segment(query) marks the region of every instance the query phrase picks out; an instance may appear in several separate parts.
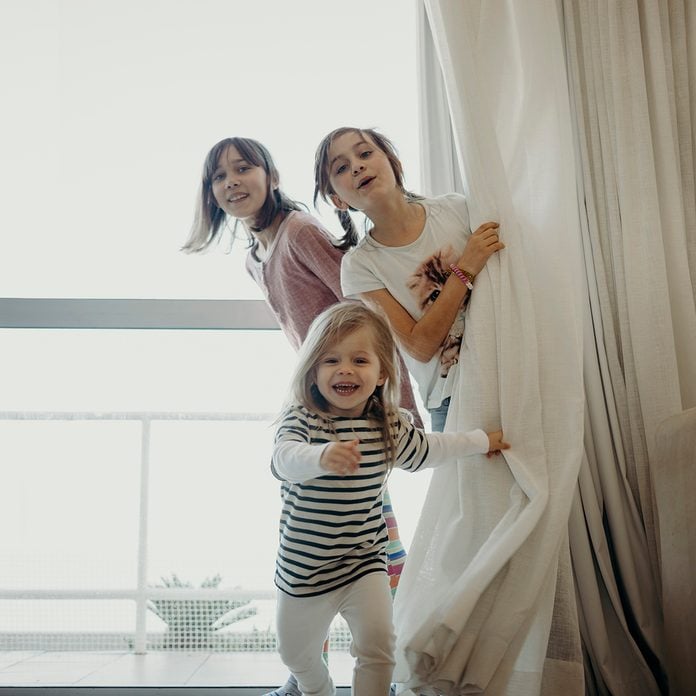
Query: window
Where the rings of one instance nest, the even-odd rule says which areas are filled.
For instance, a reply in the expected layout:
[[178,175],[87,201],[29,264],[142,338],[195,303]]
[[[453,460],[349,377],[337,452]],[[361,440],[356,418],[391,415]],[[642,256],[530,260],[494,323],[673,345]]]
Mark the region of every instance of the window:
[[[13,532],[0,542],[0,597],[7,623],[0,628],[0,650],[31,650],[30,633],[72,636],[63,649],[113,649],[112,638],[132,649],[139,610],[120,591],[178,580],[195,585],[202,603],[212,590],[198,587],[207,579],[222,576],[220,588],[249,588],[271,593],[277,514],[277,486],[266,474],[272,420],[281,402],[294,354],[264,309],[261,294],[243,270],[244,241],[194,257],[178,251],[188,234],[203,157],[214,142],[231,135],[255,136],[273,152],[287,193],[311,206],[313,151],[324,133],[344,123],[378,127],[397,143],[411,190],[418,190],[415,7],[400,0],[355,0],[349,3],[212,0],[11,0],[0,5],[0,54],[5,94],[0,175],[5,252],[0,259],[0,325],[3,344],[0,457],[11,464],[0,497],[0,522]],[[390,486],[403,540],[411,539],[425,485],[423,475],[393,477]],[[147,504],[143,513],[143,420],[106,417],[110,414],[169,414],[147,419]],[[148,609],[144,626],[151,640],[167,631],[165,603],[158,614]],[[147,520],[147,572],[141,578],[143,519]],[[333,213],[324,206],[316,213],[338,234]],[[220,420],[173,417],[198,413],[227,415]],[[48,413],[84,414],[85,418],[49,418]],[[85,644],[87,634],[101,635],[102,643]],[[10,682],[0,666],[0,687]],[[262,515],[254,496],[267,502]]]

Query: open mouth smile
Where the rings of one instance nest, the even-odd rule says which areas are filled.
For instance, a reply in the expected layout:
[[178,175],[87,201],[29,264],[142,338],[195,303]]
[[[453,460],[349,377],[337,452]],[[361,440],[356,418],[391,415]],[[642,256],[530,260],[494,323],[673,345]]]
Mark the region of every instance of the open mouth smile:
[[237,202],[244,199],[248,197],[248,194],[243,193],[239,193],[232,196],[227,199],[228,202],[231,203]]
[[332,389],[340,395],[343,396],[349,396],[356,392],[359,388],[359,386],[354,384],[343,383],[339,383],[332,386]]

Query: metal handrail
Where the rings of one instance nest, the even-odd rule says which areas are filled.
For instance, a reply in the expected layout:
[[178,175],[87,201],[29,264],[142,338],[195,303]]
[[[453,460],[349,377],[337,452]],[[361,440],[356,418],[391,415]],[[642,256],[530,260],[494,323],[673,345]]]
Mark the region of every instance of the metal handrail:
[[256,421],[273,420],[277,414],[265,413],[183,412],[98,412],[64,411],[57,412],[43,411],[1,411],[0,420],[43,420],[50,421],[101,420],[140,421],[142,425],[141,432],[141,445],[137,585],[135,589],[107,590],[78,590],[0,589],[0,599],[133,599],[136,603],[136,618],[134,648],[136,654],[146,654],[146,624],[147,604],[149,600],[166,598],[209,599],[262,599],[275,597],[275,593],[269,590],[247,591],[176,588],[155,588],[147,586],[147,559],[149,487],[150,425],[152,421]]

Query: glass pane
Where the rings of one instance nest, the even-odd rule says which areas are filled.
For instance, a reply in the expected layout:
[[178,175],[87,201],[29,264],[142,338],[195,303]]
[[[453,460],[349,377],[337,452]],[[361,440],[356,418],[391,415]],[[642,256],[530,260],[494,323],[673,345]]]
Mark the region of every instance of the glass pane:
[[295,354],[281,331],[71,330],[0,330],[5,359],[0,371],[3,387],[0,395],[0,411],[186,411],[264,413],[276,415],[282,404],[288,384],[289,374],[295,363]]
[[0,420],[0,459],[3,463],[3,484],[0,488],[0,529],[13,531],[0,537],[0,588],[65,589],[119,589],[135,587],[136,579],[140,442],[138,425],[124,422]]
[[149,576],[150,584],[163,584],[174,575],[198,588],[207,579],[221,575],[221,587],[272,590],[278,528],[279,484],[269,470],[273,430],[272,422],[195,422],[191,423],[169,422],[154,423],[152,429]]
[[[179,0],[167,3],[138,0],[32,0],[0,3],[0,68],[3,72],[3,128],[1,133],[0,188],[3,192],[2,225],[11,250],[0,256],[0,297],[42,297],[261,298],[243,268],[243,243],[229,256],[220,249],[196,258],[179,253],[190,226],[203,158],[214,142],[234,134],[257,138],[269,147],[280,169],[282,184],[290,196],[311,205],[314,151],[321,137],[337,126],[351,124],[378,127],[395,140],[404,162],[409,187],[418,191],[416,63],[414,3],[401,0],[359,0],[327,6],[325,0],[253,0]],[[338,233],[334,215],[326,208],[320,209],[326,224]]]
[[[134,645],[135,603],[129,600],[103,600],[99,599],[77,600],[68,599],[54,600],[0,600],[0,647],[5,650],[28,651],[36,650],[38,645],[42,645],[44,650],[53,648],[62,652],[83,651],[119,651],[132,650]],[[154,635],[162,635],[167,627],[155,614],[149,613],[147,619],[148,631]],[[26,679],[27,686],[36,680]]]
[[[98,592],[133,591],[137,587],[140,517],[142,423],[128,419],[150,412],[154,418],[149,435],[146,583],[150,591],[160,587],[190,587],[197,592],[219,591],[219,598],[205,596],[151,599],[144,615],[147,651],[225,652],[230,659],[239,651],[259,653],[254,673],[231,670],[223,683],[260,683],[286,674],[275,653],[273,576],[280,506],[279,485],[268,469],[275,418],[282,404],[296,356],[280,331],[48,330],[0,330],[4,358],[0,373],[0,453],[4,484],[0,489],[0,528],[12,531],[0,536],[0,651],[133,651],[136,639],[136,608],[134,598],[99,598]],[[408,548],[430,475],[393,472],[389,487],[403,542]],[[332,627],[331,648],[338,683],[350,680],[349,634],[340,618]],[[23,672],[17,668],[7,679],[33,678],[38,667],[33,663]],[[248,602],[229,599],[239,589],[251,593]],[[11,593],[43,591],[42,598],[26,598]],[[106,683],[119,683],[120,673],[110,672]],[[193,415],[230,420],[184,420]],[[67,590],[79,596],[60,597]]]

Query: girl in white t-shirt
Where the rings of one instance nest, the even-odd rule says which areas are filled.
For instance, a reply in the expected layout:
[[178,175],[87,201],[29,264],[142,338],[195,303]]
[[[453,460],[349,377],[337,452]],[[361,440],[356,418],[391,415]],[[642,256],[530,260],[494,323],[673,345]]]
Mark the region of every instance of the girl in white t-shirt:
[[[346,235],[355,246],[343,256],[341,271],[342,290],[346,298],[357,298],[380,307],[387,315],[402,349],[405,361],[420,390],[423,401],[431,415],[432,429],[442,430],[458,367],[458,357],[464,329],[464,311],[476,277],[491,256],[505,247],[498,237],[498,222],[485,222],[471,233],[466,197],[455,193],[433,198],[424,198],[407,191],[403,182],[403,168],[391,140],[373,129],[342,127],[331,132],[320,143],[315,156],[315,204],[319,196],[335,206]],[[350,210],[363,212],[373,226],[359,241],[350,216]]]

